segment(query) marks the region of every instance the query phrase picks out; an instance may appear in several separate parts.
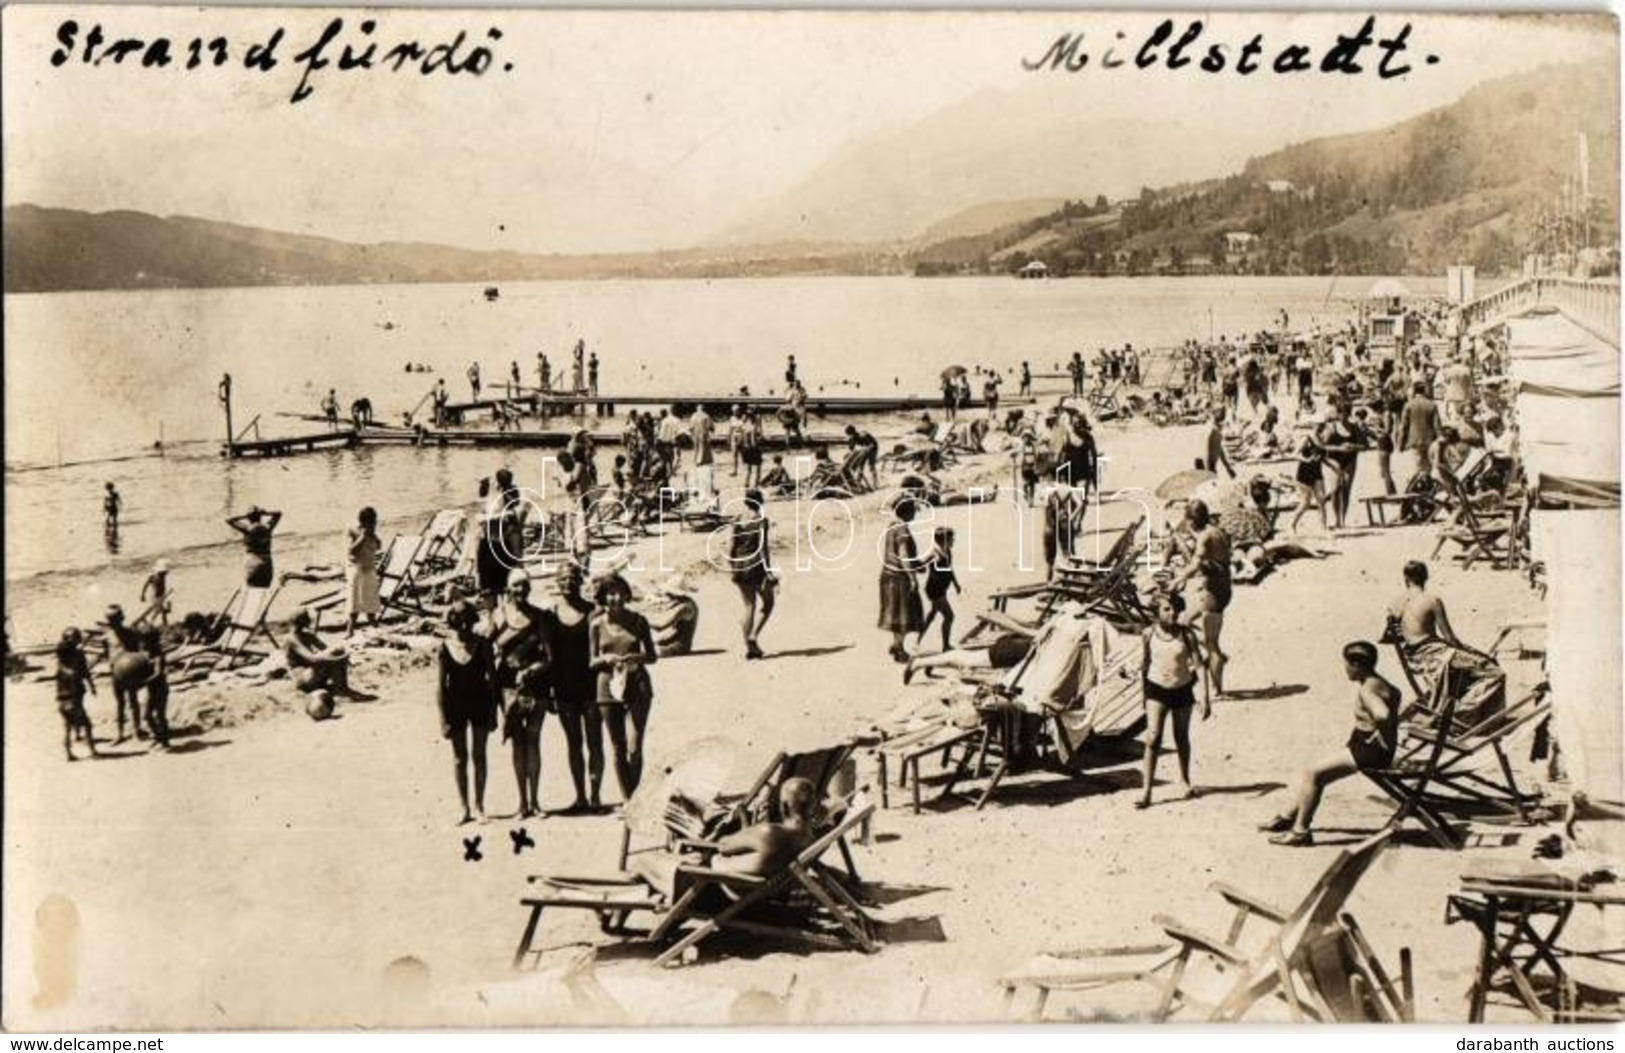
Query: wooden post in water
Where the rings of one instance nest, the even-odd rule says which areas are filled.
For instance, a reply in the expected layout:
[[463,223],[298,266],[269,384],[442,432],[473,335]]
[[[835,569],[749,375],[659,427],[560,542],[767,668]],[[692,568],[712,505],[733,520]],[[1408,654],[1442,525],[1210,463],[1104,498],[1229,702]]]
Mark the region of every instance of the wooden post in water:
[[231,397],[232,379],[229,373],[223,375],[218,388],[218,397],[224,407],[226,427],[226,438],[225,455],[229,458],[234,455],[233,449],[235,437],[232,420],[232,408]]

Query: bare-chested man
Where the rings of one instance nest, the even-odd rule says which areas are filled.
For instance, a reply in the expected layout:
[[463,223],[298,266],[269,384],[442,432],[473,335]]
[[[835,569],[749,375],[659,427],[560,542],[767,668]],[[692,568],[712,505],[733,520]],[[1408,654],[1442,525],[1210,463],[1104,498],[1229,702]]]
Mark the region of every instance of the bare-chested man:
[[[812,810],[816,803],[816,788],[810,780],[798,777],[786,780],[781,786],[779,796],[782,821],[754,824],[717,842],[717,850],[709,865],[711,869],[750,875],[769,876],[783,869],[814,841]],[[635,872],[657,890],[674,900],[686,890],[684,876],[678,869],[685,860],[679,855],[651,853],[639,856]]]

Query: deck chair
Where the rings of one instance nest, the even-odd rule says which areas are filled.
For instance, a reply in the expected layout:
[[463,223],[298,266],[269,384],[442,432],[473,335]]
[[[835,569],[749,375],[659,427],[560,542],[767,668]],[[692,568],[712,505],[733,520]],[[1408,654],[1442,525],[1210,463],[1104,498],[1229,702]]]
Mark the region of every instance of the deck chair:
[[653,924],[641,938],[654,945],[668,944],[653,961],[662,966],[682,964],[687,951],[717,932],[731,931],[794,939],[828,947],[857,949],[869,954],[879,949],[877,926],[850,892],[832,876],[821,858],[871,817],[876,807],[862,794],[855,795],[843,817],[779,872],[765,876],[735,873],[697,864],[680,864],[677,870],[680,893],[669,899],[632,874],[609,878],[531,877],[543,894],[520,899],[529,912],[513,961],[516,970],[530,957],[540,957],[533,946],[546,908],[591,910],[599,916],[601,928],[613,935],[639,935],[626,927],[632,916],[647,916]]
[[[1163,914],[1152,919],[1169,941],[1155,945],[1085,949],[1038,956],[1001,979],[1007,1009],[1022,988],[1035,988],[1038,997],[1031,1015],[1040,1017],[1053,991],[1087,991],[1130,982],[1148,985],[1158,996],[1148,1016],[1159,1023],[1186,1007],[1199,1009],[1204,1020],[1238,1021],[1264,998],[1285,1000],[1295,1019],[1350,1022],[1380,1019],[1399,1021],[1409,1015],[1408,983],[1396,990],[1356,927],[1351,931],[1344,921],[1343,907],[1392,834],[1387,830],[1339,853],[1295,907],[1285,910],[1222,882],[1209,886],[1234,910],[1225,936],[1214,936]],[[1218,1004],[1206,1004],[1185,986],[1189,968],[1195,961],[1207,961],[1223,975],[1234,977]],[[1339,993],[1334,984],[1337,968],[1349,970],[1374,997],[1348,985]],[[1263,942],[1245,950],[1242,941],[1261,926],[1266,927]]]
[[[232,594],[216,625],[222,626],[221,634],[214,642],[202,645],[171,657],[171,667],[178,679],[197,679],[216,671],[232,669],[263,657],[280,646],[267,621],[268,611],[280,591],[280,586],[265,587],[245,587]],[[262,634],[269,641],[270,649],[254,646]]]
[[421,574],[420,557],[426,543],[423,535],[396,535],[380,560],[379,573],[379,597],[381,608],[394,609],[417,614],[425,613],[418,596],[422,586],[418,580]]
[[[951,768],[952,754],[943,754],[948,778],[940,794],[947,798],[964,778],[984,777],[988,780],[974,801],[977,811],[985,807],[1020,761],[1031,761],[1034,768],[1076,777],[1084,745],[1093,737],[1127,734],[1136,729],[1143,710],[1143,685],[1138,675],[1121,676],[1140,659],[1138,646],[1120,646],[1103,661],[1088,647],[1091,662],[1097,663],[1091,683],[1079,683],[1084,671],[1081,657],[1090,634],[1081,639],[1058,629],[1051,635],[1039,637],[1025,659],[1006,673],[981,709],[986,731],[973,750],[966,748]],[[1015,698],[1026,696],[1029,705],[1015,705]],[[1091,615],[1078,616],[1082,626]]]
[[[815,799],[827,807],[831,798],[833,785],[855,750],[856,744],[849,741],[832,746],[798,753],[780,752],[773,757],[743,794],[723,795],[713,802],[684,802],[675,808],[668,808],[667,836],[657,845],[633,848],[631,826],[623,826],[618,868],[624,871],[632,855],[657,849],[670,849],[683,840],[697,842],[731,833],[753,823],[779,819],[779,788],[791,777],[807,778],[815,787]],[[855,876],[849,846],[843,841],[839,846],[849,873]]]
[[1456,521],[1441,531],[1431,559],[1437,560],[1448,542],[1459,546],[1453,558],[1461,560],[1467,568],[1480,559],[1488,561],[1492,567],[1512,567],[1517,557],[1512,542],[1515,526],[1511,512],[1488,512],[1475,508],[1472,500],[1458,480],[1451,479],[1447,487],[1455,502]]
[[[1430,794],[1435,778],[1439,775],[1448,736],[1435,736],[1424,748],[1397,755],[1391,767],[1379,769],[1364,769],[1360,772],[1395,802],[1396,808],[1386,825],[1387,829],[1398,829],[1409,820],[1416,820],[1434,841],[1443,848],[1460,849],[1465,842],[1442,810],[1435,794]],[[1434,694],[1427,708],[1439,727],[1450,727],[1459,696],[1448,687],[1452,678],[1448,670],[1436,681]]]
[[1546,697],[1549,687],[1543,682],[1527,697],[1466,727],[1454,721],[1434,720],[1406,727],[1404,734],[1409,743],[1401,758],[1418,758],[1439,747],[1429,791],[1446,807],[1454,801],[1516,816],[1525,823],[1533,820],[1532,806],[1539,801],[1539,795],[1520,789],[1505,747],[1513,735],[1549,716],[1552,706]]
[[1124,408],[1119,399],[1119,395],[1125,383],[1119,379],[1110,388],[1095,391],[1088,396],[1090,412],[1098,419],[1103,420],[1113,419],[1124,414]]
[[419,575],[431,575],[444,572],[454,567],[458,563],[463,545],[463,536],[467,521],[465,510],[453,508],[439,510],[431,516],[422,533],[422,542],[417,561]]

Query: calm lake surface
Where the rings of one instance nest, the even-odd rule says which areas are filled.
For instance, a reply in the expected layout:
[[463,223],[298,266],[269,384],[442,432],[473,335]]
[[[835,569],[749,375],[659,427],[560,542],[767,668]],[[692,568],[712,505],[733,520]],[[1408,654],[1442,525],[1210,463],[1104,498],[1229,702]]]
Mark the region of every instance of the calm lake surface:
[[[162,554],[184,569],[235,565],[240,552],[222,519],[253,504],[282,509],[278,564],[339,561],[339,535],[364,503],[378,506],[387,530],[420,523],[429,510],[472,499],[474,480],[511,461],[523,485],[536,452],[378,448],[266,461],[224,462],[217,453],[226,425],[214,392],[222,372],[233,374],[236,427],[258,414],[266,435],[309,430],[313,425],[284,414],[315,414],[327,388],[336,388],[342,406],[366,394],[383,420],[398,421],[444,376],[455,401],[469,396],[465,369],[478,360],[488,388],[502,383],[515,360],[527,385],[536,382],[537,351],[547,351],[557,377],[578,337],[601,358],[600,390],[608,394],[769,392],[781,385],[785,356],[794,352],[810,391],[853,394],[934,393],[942,367],[955,363],[1013,372],[1024,358],[1046,373],[1074,351],[1130,343],[1145,349],[1270,327],[1284,308],[1294,329],[1345,321],[1373,278],[1160,278],[1032,281],[988,277],[926,280],[906,278],[796,278],[705,281],[624,281],[505,284],[497,301],[487,302],[481,285],[377,286],[15,295],[5,297],[6,576],[9,614],[45,597],[92,599],[114,592],[129,606],[151,561]],[[127,503],[118,551],[110,551],[101,530],[100,491],[107,480],[116,481]],[[1444,282],[1406,279],[1414,293],[1439,294]],[[406,373],[406,363],[427,363],[435,373]],[[161,435],[168,453],[151,455]]]

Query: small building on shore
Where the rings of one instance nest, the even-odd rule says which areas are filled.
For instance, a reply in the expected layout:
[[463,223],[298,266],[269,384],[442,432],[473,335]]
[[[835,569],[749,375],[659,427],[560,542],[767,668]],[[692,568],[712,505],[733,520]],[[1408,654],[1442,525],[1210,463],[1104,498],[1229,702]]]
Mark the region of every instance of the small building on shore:
[[1042,279],[1048,277],[1048,267],[1042,260],[1033,260],[1021,267],[1016,273],[1017,279]]

